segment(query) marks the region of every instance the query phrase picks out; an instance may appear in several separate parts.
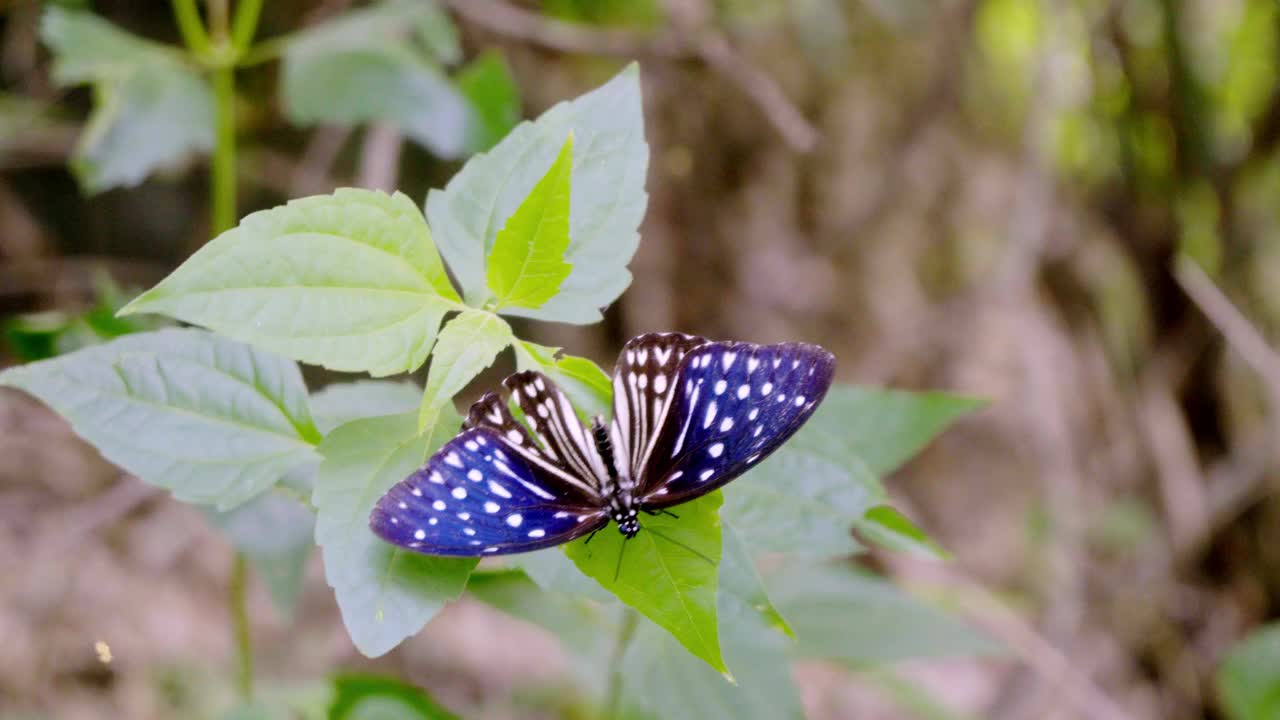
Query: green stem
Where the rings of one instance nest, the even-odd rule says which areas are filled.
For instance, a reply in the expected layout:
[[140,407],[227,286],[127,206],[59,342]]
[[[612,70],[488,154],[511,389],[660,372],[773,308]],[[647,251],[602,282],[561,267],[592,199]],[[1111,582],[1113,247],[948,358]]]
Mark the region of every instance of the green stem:
[[235,97],[234,67],[227,65],[212,70],[212,81],[214,93],[215,141],[211,169],[211,227],[215,236],[235,226],[237,218],[236,203],[236,139],[234,111]]
[[237,656],[237,690],[244,701],[250,701],[253,696],[253,665],[252,642],[247,606],[247,559],[243,553],[237,552],[234,557],[229,593]]
[[203,55],[209,50],[209,40],[201,19],[195,0],[172,0],[172,8],[180,33],[187,48],[197,55]]
[[232,25],[232,43],[236,49],[242,51],[247,48],[252,40],[258,24],[262,6],[262,0],[239,0]]
[[623,673],[622,664],[627,649],[633,636],[638,623],[638,615],[636,611],[627,608],[618,631],[616,642],[610,661],[610,674],[603,708],[605,712],[600,716],[605,720],[617,717],[621,699]]

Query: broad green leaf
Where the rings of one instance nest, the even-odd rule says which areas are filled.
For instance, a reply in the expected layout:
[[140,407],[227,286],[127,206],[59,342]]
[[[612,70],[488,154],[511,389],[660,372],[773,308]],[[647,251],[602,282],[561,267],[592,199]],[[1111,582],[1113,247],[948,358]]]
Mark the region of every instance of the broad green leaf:
[[847,461],[861,459],[875,475],[883,475],[893,471],[958,418],[981,407],[983,400],[937,392],[919,393],[839,385],[835,385],[805,427],[790,441],[789,446],[812,452],[842,465]]
[[557,158],[498,233],[488,259],[487,278],[495,308],[514,307],[539,308],[555,295],[573,267],[562,259],[569,245],[570,188],[574,138],[571,131]]
[[511,327],[496,315],[485,311],[467,309],[449,322],[441,333],[434,352],[419,412],[419,426],[425,427],[433,422],[437,409],[445,405],[482,371],[491,365],[499,352],[513,341]]
[[379,121],[393,123],[437,156],[456,159],[467,152],[477,119],[466,97],[453,86],[423,48],[414,42],[415,38],[449,63],[457,59],[459,52],[452,25],[434,2],[405,2],[385,2],[369,8],[353,11],[294,36],[286,48],[283,65],[282,90],[284,110],[291,121],[300,125],[327,123],[352,124]]
[[422,689],[393,678],[359,674],[347,674],[334,677],[334,699],[328,715],[329,720],[456,720],[456,716],[449,712],[437,703]]
[[69,11],[53,5],[46,12],[41,25],[41,38],[55,53],[54,80],[64,86],[92,83],[94,90],[94,108],[74,152],[72,165],[84,189],[92,194],[113,187],[135,185],[158,167],[174,164],[194,152],[205,152],[213,147],[212,93],[203,77],[169,48],[132,35],[90,13]]
[[470,558],[448,558],[428,556],[399,549],[378,539],[368,527],[368,518],[374,504],[391,487],[423,464],[428,455],[454,435],[461,419],[445,406],[438,421],[426,435],[418,435],[415,413],[356,420],[340,426],[326,437],[319,449],[323,459],[312,501],[318,510],[315,538],[322,550],[327,581],[334,590],[344,623],[357,649],[371,658],[385,653],[416,632],[449,601],[459,596],[477,560]]
[[74,430],[114,463],[150,483],[171,490],[180,500],[231,508],[260,493],[295,467],[317,461],[313,444],[320,439],[308,411],[306,390],[295,363],[203,331],[171,329],[128,336],[51,360],[12,368],[0,374],[0,384],[21,389],[41,399],[70,422]]
[[421,213],[406,196],[358,189],[341,189],[330,195],[309,197],[247,216],[238,226],[213,239],[162,282],[127,305],[120,313],[159,312],[296,359],[341,371],[363,371],[379,376],[415,370],[426,360],[445,312],[460,307]]
[[311,410],[320,431],[326,433],[342,424],[356,419],[404,413],[411,411],[418,407],[422,391],[415,383],[407,381],[373,380],[357,380],[357,381],[333,383],[312,394],[310,400]]
[[792,445],[785,446],[754,469],[726,487],[723,517],[745,531],[748,544],[758,552],[790,552],[812,556],[826,556],[852,553],[860,548],[852,535],[852,528],[870,507],[884,500],[874,477],[855,459],[841,466]]
[[612,527],[606,527],[588,542],[585,538],[566,546],[566,552],[582,572],[670,633],[688,650],[720,673],[728,675],[722,656],[717,630],[716,601],[721,544],[721,531],[718,511],[723,498],[716,492],[680,506],[677,519],[666,515],[641,518],[642,531],[629,541]]
[[948,557],[947,553],[909,519],[896,509],[888,505],[879,505],[868,510],[856,524],[858,531],[868,540],[891,551],[909,553],[936,559],[944,559]]
[[521,118],[521,108],[519,90],[508,66],[501,53],[490,49],[462,69],[456,76],[456,82],[459,89],[470,102],[475,116],[470,143],[472,151],[481,152],[491,149],[514,128]]
[[535,344],[527,341],[520,340],[513,343],[517,366],[520,371],[537,370],[542,372],[555,382],[571,401],[580,417],[588,419],[597,415],[609,416],[611,411],[612,387],[610,377],[593,362],[585,358],[560,353],[560,349]]
[[591,323],[601,319],[600,309],[612,303],[631,282],[627,266],[638,244],[638,229],[647,201],[644,184],[649,152],[644,138],[638,66],[631,65],[607,84],[572,101],[559,103],[535,121],[519,124],[491,152],[473,157],[443,190],[432,190],[427,199],[427,214],[442,251],[463,288],[469,304],[479,307],[488,299],[485,262],[499,232],[553,162],[571,131],[580,150],[573,159],[570,211],[570,243],[564,259],[574,267],[555,297],[538,309],[508,308],[507,314],[560,322]]
[[1280,623],[1273,623],[1257,628],[1231,650],[1217,671],[1215,679],[1218,695],[1228,718],[1232,720],[1272,720],[1280,715]]
[[719,591],[721,595],[730,595],[738,603],[757,612],[766,625],[794,638],[793,631],[771,601],[753,559],[750,549],[740,533],[727,521],[722,526],[722,554],[719,578]]
[[228,512],[207,511],[210,522],[223,533],[237,550],[245,554],[257,574],[267,587],[277,608],[284,617],[291,617],[303,580],[306,562],[313,544],[315,519],[311,512],[296,501],[273,493],[266,493]]
[[720,570],[721,588],[717,602],[719,635],[726,663],[737,684],[727,682],[706,665],[681,650],[671,636],[649,623],[643,621],[624,660],[624,694],[628,705],[639,707],[652,716],[666,720],[730,718],[737,720],[803,719],[804,715],[798,692],[792,683],[790,663],[786,654],[787,639],[758,604],[768,604],[743,546],[729,530],[725,536],[725,551]]
[[[575,656],[596,663],[605,661],[613,647],[617,615],[610,607],[565,593],[544,590],[521,571],[508,570],[495,572],[477,572],[469,579],[467,592],[485,603],[511,616],[537,625],[554,633]],[[598,665],[592,673],[583,673],[584,676],[601,676]]]
[[791,564],[764,577],[774,601],[788,620],[799,641],[797,652],[804,657],[823,658],[852,664],[890,662],[915,658],[964,656],[999,652],[991,640],[959,621],[918,601],[880,578],[841,564],[802,565]]

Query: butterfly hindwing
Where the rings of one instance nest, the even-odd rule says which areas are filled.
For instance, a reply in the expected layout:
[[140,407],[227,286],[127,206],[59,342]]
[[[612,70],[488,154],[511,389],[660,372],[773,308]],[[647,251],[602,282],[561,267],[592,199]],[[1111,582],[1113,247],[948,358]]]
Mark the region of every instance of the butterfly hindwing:
[[642,508],[657,509],[682,503],[724,485],[764,459],[794,434],[812,414],[830,387],[834,369],[834,356],[818,346],[795,343],[762,346],[745,343],[708,343],[692,349],[680,364],[670,405],[642,473],[638,496]]
[[370,517],[370,527],[378,536],[395,545],[432,555],[477,556],[526,552],[563,543],[602,527],[609,519],[597,505],[584,503],[582,495],[553,475],[526,460],[507,439],[489,427],[471,427],[444,445],[424,466],[394,486],[377,503]]
[[708,342],[705,338],[677,333],[650,333],[635,337],[624,346],[615,365],[613,380],[613,411],[612,437],[619,463],[628,466],[631,477],[639,477],[647,455],[674,389],[676,373],[684,356],[693,349]]
[[581,479],[597,492],[607,472],[589,431],[584,428],[567,396],[547,377],[535,371],[523,371],[510,376],[503,381],[541,442],[545,453],[576,477]]

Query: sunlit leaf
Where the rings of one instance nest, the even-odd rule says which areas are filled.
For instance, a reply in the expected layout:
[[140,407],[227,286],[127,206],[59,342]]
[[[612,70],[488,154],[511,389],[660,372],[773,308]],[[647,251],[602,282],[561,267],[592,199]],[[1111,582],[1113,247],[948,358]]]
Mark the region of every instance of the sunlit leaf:
[[721,531],[718,513],[721,502],[720,493],[716,492],[680,506],[678,519],[665,515],[641,518],[642,531],[628,541],[612,527],[603,528],[590,542],[583,538],[565,547],[567,554],[584,573],[671,634],[689,651],[720,673],[728,673],[722,658],[717,628],[716,601],[721,544]]
[[498,353],[513,341],[511,328],[499,317],[488,312],[477,310],[466,310],[449,322],[441,333],[434,352],[419,411],[419,424],[424,427],[432,422],[438,408],[446,404],[482,371],[492,364]]
[[308,411],[306,390],[296,365],[284,359],[202,331],[173,329],[130,335],[57,358],[0,372],[0,383],[35,395],[69,421],[73,429],[111,461],[149,483],[171,490],[178,499],[230,508],[263,491],[295,467],[317,461],[313,445],[320,438]]
[[508,307],[538,308],[556,295],[561,285],[571,272],[572,266],[563,259],[570,242],[569,231],[571,172],[573,157],[573,136],[571,132],[560,153],[542,178],[498,232],[487,262],[487,282],[497,309]]
[[1272,623],[1256,629],[1232,649],[1217,670],[1216,677],[1217,691],[1229,720],[1272,720],[1280,715],[1280,623]]
[[330,384],[311,395],[310,406],[317,426],[324,434],[342,424],[356,419],[404,413],[417,408],[423,391],[414,382],[383,380],[358,380]]
[[601,319],[600,308],[610,305],[629,284],[631,277],[626,268],[638,244],[637,229],[647,203],[644,182],[649,153],[644,138],[638,67],[632,65],[605,85],[570,102],[559,103],[535,121],[520,124],[490,152],[473,157],[443,190],[432,190],[427,201],[427,215],[445,257],[462,286],[469,304],[480,307],[488,297],[485,262],[499,231],[546,172],[572,130],[578,148],[573,161],[570,219],[570,244],[564,259],[574,267],[557,296],[538,309],[507,308],[508,314],[562,322],[587,323]]
[[461,70],[456,77],[457,87],[470,102],[475,115],[470,144],[474,152],[482,152],[491,149],[514,128],[521,118],[521,105],[518,87],[506,62],[498,51],[492,50],[484,53]]
[[125,307],[122,314],[156,311],[297,359],[341,371],[362,371],[381,376],[414,370],[423,363],[433,344],[444,313],[459,306],[422,215],[408,197],[358,189],[340,189],[335,194],[305,198],[247,216],[239,226],[216,237],[159,284]]
[[421,688],[404,683],[394,678],[359,674],[345,674],[334,677],[334,699],[328,715],[329,720],[456,720],[457,717],[438,704]]

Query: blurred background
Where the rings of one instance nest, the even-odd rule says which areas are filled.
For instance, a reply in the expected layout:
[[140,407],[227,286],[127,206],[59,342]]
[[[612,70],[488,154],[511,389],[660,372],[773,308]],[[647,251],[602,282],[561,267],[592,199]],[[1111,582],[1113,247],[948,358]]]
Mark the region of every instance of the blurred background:
[[[759,342],[818,341],[838,354],[840,381],[979,394],[990,401],[889,480],[896,499],[956,557],[946,566],[876,554],[870,563],[989,626],[1013,651],[1004,659],[907,663],[899,672],[931,697],[933,715],[906,707],[881,685],[808,663],[795,671],[811,717],[1089,718],[1064,693],[1131,718],[1223,717],[1214,674],[1236,644],[1280,613],[1280,498],[1275,495],[1280,402],[1280,75],[1280,4],[1266,0],[459,0],[447,4],[467,60],[496,49],[511,71],[522,118],[597,85],[634,58],[642,68],[650,158],[649,205],[631,288],[596,327],[522,325],[520,334],[609,365],[630,335],[667,328]],[[5,390],[0,401],[0,710],[60,718],[175,717],[230,689],[226,599],[231,549],[191,508],[120,474],[33,399]],[[198,141],[155,172],[135,172],[84,153],[85,134],[110,132],[90,117],[96,92],[56,82],[39,28],[45,2],[7,0],[0,26],[0,367],[134,329],[110,318],[122,299],[158,280],[211,237],[207,158]],[[365,662],[350,645],[314,557],[293,623],[272,612],[266,588],[251,592],[263,674],[291,680],[344,668],[378,668],[429,683],[438,697],[488,709],[484,717],[519,717],[498,699],[556,670],[551,637],[467,602],[385,659]],[[416,200],[448,181],[467,153],[437,140],[430,120],[308,117],[278,95],[280,65],[268,59],[238,73],[240,214],[345,185],[401,189]],[[69,2],[156,42],[182,44],[167,3]],[[270,40],[337,16],[358,2],[273,0],[264,6],[258,37]],[[90,643],[108,635],[121,662],[102,664]],[[147,141],[167,144],[182,127],[150,126]]]

